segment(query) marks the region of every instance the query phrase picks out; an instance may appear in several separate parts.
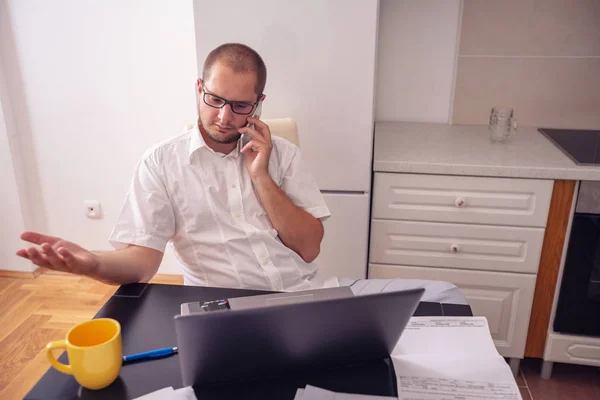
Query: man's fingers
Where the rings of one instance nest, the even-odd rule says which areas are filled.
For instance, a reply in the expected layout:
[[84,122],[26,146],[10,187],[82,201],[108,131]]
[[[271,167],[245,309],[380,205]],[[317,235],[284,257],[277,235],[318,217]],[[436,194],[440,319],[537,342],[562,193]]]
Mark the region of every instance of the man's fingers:
[[262,136],[266,142],[270,144],[272,141],[272,136],[270,131],[270,127],[265,123],[259,119],[254,118],[250,118],[253,120],[250,122],[254,123],[255,128],[261,132]]
[[246,154],[246,155],[251,152],[258,152],[262,147],[266,146],[266,144],[259,142],[254,139],[253,140],[249,142],[241,149],[241,153]]
[[19,249],[16,253],[16,255],[24,258],[29,259],[29,257],[25,249]]
[[261,131],[268,132],[270,135],[270,129],[268,125],[266,123],[259,119],[251,117],[248,117],[248,121],[261,129]]
[[247,126],[240,129],[239,131],[242,133],[247,133],[254,137],[254,138],[263,140],[269,144],[272,140],[269,126],[260,120],[253,118],[248,118],[248,121],[254,124],[254,129]]
[[57,249],[57,253],[61,256],[64,261],[65,264],[71,269],[73,269],[77,267],[77,260],[73,254],[71,253],[66,249],[62,247],[61,247]]
[[248,127],[244,127],[238,130],[240,131],[238,132],[243,133],[249,135],[254,140],[259,140],[263,141],[265,140],[264,136],[261,132],[256,129],[255,129]]
[[37,249],[38,248],[32,247],[30,247],[26,249],[26,251],[29,257],[32,261],[45,261]]
[[42,244],[42,249],[49,263],[52,265],[53,269],[61,271],[71,272],[69,266],[65,262],[62,256],[55,251],[48,243]]
[[249,142],[248,144],[243,147],[240,152],[243,154],[248,155],[248,154],[253,151],[251,149],[252,147]]
[[40,254],[38,250],[34,247],[31,247],[25,250],[27,254],[29,259],[35,264],[41,267],[45,267],[47,268],[54,269],[48,262],[46,258]]
[[21,239],[35,244],[40,245],[43,243],[48,243],[51,245],[57,242],[59,238],[34,232],[27,231],[21,234]]

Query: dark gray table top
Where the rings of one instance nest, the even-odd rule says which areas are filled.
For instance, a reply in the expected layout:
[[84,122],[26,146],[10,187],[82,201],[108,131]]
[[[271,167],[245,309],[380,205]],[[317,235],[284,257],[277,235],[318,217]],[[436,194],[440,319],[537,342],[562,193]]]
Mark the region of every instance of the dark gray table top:
[[[180,303],[263,294],[268,292],[248,290],[152,284],[131,284],[120,287],[97,314],[96,318],[114,318],[121,323],[124,355],[159,348],[177,346],[173,316],[180,313]],[[310,384],[331,390],[367,394],[396,396],[396,382],[393,368],[390,359],[370,363],[309,371],[289,377],[276,377],[259,381],[194,388],[198,399],[270,399],[293,399],[297,388]],[[126,365],[121,369],[119,378],[107,388],[96,391],[84,389],[73,378],[50,368],[24,399],[125,399],[134,398],[170,386],[176,389],[182,386],[178,355],[165,358]],[[472,316],[470,306],[421,302],[414,316]],[[66,352],[58,359],[64,363],[68,362]]]

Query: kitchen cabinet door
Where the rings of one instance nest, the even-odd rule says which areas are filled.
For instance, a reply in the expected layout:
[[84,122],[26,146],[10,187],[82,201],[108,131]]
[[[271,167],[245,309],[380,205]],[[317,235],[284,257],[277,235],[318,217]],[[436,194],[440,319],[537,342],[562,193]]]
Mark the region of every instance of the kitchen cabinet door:
[[535,274],[521,274],[498,272],[459,270],[393,265],[369,264],[369,278],[397,278],[439,280],[453,283],[462,291],[471,307],[474,315],[487,317],[491,334],[497,349],[502,356],[508,357],[523,358],[528,330],[536,278]]

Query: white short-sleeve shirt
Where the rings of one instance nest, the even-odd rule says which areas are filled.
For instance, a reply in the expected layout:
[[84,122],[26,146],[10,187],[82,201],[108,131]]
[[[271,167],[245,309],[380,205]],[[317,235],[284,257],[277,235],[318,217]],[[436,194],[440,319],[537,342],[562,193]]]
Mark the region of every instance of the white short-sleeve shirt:
[[[196,124],[193,129],[155,146],[146,152],[137,166],[119,218],[110,236],[110,241],[116,249],[131,244],[152,248],[164,252],[167,242],[172,245],[183,272],[185,284],[194,285],[287,291],[308,289],[314,286],[317,269],[316,264],[304,262],[300,256],[282,243],[261,203],[250,178],[241,149],[241,140],[233,151],[226,155],[214,152],[204,141]],[[330,213],[314,179],[302,159],[299,149],[289,141],[273,136],[273,148],[269,163],[270,176],[295,204],[317,218],[326,219]]]

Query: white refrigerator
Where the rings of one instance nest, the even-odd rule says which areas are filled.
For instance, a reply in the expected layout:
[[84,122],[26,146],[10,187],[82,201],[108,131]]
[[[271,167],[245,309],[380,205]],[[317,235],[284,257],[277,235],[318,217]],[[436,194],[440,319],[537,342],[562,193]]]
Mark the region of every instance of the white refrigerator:
[[203,62],[210,50],[225,42],[239,42],[251,46],[261,54],[267,66],[266,100],[263,106],[263,118],[293,117],[298,125],[300,149],[318,183],[332,215],[324,224],[325,235],[320,256],[315,260],[324,275],[353,278],[366,278],[367,263],[373,140],[375,68],[377,42],[378,0],[306,0],[293,2],[277,0],[233,0],[218,2],[203,0],[194,0],[194,16],[198,70],[201,71]]

